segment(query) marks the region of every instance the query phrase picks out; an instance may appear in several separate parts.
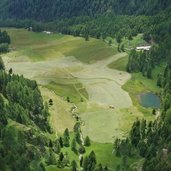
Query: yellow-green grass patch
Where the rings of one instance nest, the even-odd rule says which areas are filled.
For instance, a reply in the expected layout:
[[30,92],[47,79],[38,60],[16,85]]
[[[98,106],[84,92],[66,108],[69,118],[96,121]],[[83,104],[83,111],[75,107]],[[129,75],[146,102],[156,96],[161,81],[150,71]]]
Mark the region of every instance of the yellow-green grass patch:
[[53,104],[54,105],[50,106],[49,111],[51,115],[50,116],[50,123],[54,131],[58,133],[63,133],[66,128],[69,128],[67,129],[72,130],[75,122],[72,116],[71,110],[71,106],[72,108],[73,104],[67,102],[60,97],[55,94],[55,92],[48,89],[44,87],[40,87],[41,92],[43,96],[44,100],[48,102],[50,98],[51,99],[53,100]]
[[86,99],[88,99],[88,95],[86,91],[87,90],[83,88],[78,90],[76,87],[76,84],[78,83],[72,84],[71,84],[63,82],[64,83],[60,82],[51,82],[50,84],[46,85],[47,88],[54,91],[54,92],[65,100],[67,100],[67,97],[69,97],[71,102],[76,103],[80,102],[81,98]]
[[91,37],[89,41],[85,41],[83,38],[64,35],[58,34],[54,34],[48,35],[44,33],[38,33],[30,32],[24,29],[6,29],[10,35],[11,37],[12,42],[11,46],[15,51],[19,51],[21,56],[28,56],[32,61],[46,60],[50,58],[55,58],[63,56],[61,55],[68,56],[73,56],[83,62],[90,63],[95,62],[95,61],[104,59],[113,55],[117,52],[116,48],[113,48],[101,40],[99,40],[92,38]]
[[132,125],[137,118],[141,118],[140,119],[144,118],[144,115],[140,112],[138,111],[136,107],[133,106],[128,109],[111,109],[99,108],[95,110],[97,111],[91,112],[86,112],[80,115],[85,124],[82,127],[82,131],[84,136],[88,135],[93,141],[99,142],[101,143],[112,142],[117,138],[123,138],[127,136],[130,130]]
[[126,71],[126,66],[128,62],[128,56],[124,56],[126,57],[123,57],[115,61],[108,65],[109,68],[118,70],[122,71]]

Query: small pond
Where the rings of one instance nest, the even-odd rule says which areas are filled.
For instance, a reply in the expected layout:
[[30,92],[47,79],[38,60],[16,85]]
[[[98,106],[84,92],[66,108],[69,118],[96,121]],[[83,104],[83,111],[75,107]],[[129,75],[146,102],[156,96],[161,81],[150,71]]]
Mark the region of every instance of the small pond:
[[155,109],[160,108],[160,97],[151,92],[147,92],[149,93],[143,93],[139,95],[139,102],[143,107],[150,108],[157,108]]

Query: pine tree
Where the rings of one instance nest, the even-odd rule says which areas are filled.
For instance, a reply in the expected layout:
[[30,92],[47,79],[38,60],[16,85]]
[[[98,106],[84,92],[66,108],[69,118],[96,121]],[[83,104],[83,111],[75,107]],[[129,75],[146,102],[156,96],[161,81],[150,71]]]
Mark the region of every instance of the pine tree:
[[65,129],[63,137],[63,143],[65,147],[69,147],[70,145],[70,141],[69,141],[70,139],[68,127],[67,129]]
[[63,148],[63,146],[64,146],[62,137],[59,137],[59,139],[60,147]]
[[108,171],[108,167],[106,165],[103,170],[104,171]]
[[74,159],[71,163],[71,171],[77,171],[77,167],[78,169],[76,161]]
[[84,39],[85,37],[85,41],[89,41],[89,36],[86,32]]
[[40,166],[40,171],[46,171],[44,164],[41,162],[39,166]]
[[11,67],[9,70],[9,75],[12,75],[13,73],[13,71]]
[[64,136],[69,137],[69,129],[67,127],[64,132]]
[[121,49],[122,52],[125,52],[125,49],[124,44],[122,44],[120,49]]
[[77,154],[77,146],[75,138],[74,138],[71,143],[71,150]]
[[49,156],[48,161],[48,165],[56,165],[57,163],[56,157],[55,156],[53,152],[51,150]]
[[52,140],[50,140],[49,143],[49,147],[52,148],[53,146]]
[[60,143],[58,139],[57,139],[54,144],[54,150],[58,155],[60,153],[61,149]]
[[67,97],[67,102],[70,103],[70,99],[71,98]]
[[147,78],[150,78],[148,79],[152,78],[152,71],[151,66],[147,71]]
[[119,45],[122,41],[122,37],[120,33],[116,35],[116,40]]
[[59,156],[59,161],[62,162],[64,158],[64,156],[62,152],[61,152]]
[[147,150],[147,146],[144,141],[140,141],[138,145],[139,152],[140,156],[145,157]]
[[171,140],[168,145],[168,153],[171,153]]
[[86,151],[84,147],[84,146],[81,145],[78,151],[79,151],[80,154],[84,154]]
[[95,170],[96,171],[103,171],[103,168],[101,163],[100,163]]
[[92,171],[88,168],[90,168],[89,165],[89,158],[87,156],[84,158],[83,165],[83,171]]
[[110,41],[108,43],[110,47],[112,44],[112,40],[108,40]]
[[78,144],[82,144],[80,133],[78,130],[75,134],[75,138]]
[[63,138],[63,144],[65,147],[69,147],[70,145],[69,137],[65,136]]
[[84,145],[86,146],[90,146],[91,144],[90,140],[88,136],[87,135],[84,141]]
[[52,106],[53,104],[53,100],[51,98],[49,101],[49,105]]
[[152,112],[153,115],[156,115],[156,109],[153,109]]
[[18,123],[22,124],[23,122],[21,115],[22,114],[18,114],[16,120]]
[[83,156],[81,156],[80,163],[81,168],[83,165],[83,160],[84,162]]
[[5,66],[1,56],[0,57],[0,70],[5,70]]

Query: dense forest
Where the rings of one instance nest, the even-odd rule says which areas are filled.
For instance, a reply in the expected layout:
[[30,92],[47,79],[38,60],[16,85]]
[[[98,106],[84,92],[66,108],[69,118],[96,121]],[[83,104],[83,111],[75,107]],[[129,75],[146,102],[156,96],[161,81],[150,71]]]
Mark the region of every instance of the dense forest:
[[149,14],[147,15],[155,14],[162,10],[166,9],[171,3],[169,0],[161,1],[163,0],[153,0],[149,1],[143,0],[105,0],[107,1],[101,0],[96,1],[90,0],[69,0],[71,1],[65,0],[52,0],[48,1],[44,0],[31,0],[27,1],[23,0],[12,0],[14,1],[6,0],[2,0],[0,3],[0,11],[1,17],[7,18],[28,19],[33,19],[43,21],[51,21],[62,18],[69,18],[77,16],[94,16],[97,14],[106,14],[110,13],[126,15],[129,14],[129,15],[136,14]]
[[156,17],[154,14],[161,12],[170,6],[171,2],[167,0],[168,1],[155,0],[151,1],[127,0],[123,1],[117,0],[106,0],[108,1],[100,0],[96,1],[84,0],[74,1],[76,0],[64,1],[59,0],[43,1],[37,0],[35,1],[31,0],[27,1],[23,0],[18,0],[10,1],[6,0],[0,2],[0,26],[17,27],[32,27],[34,31],[39,31],[48,30],[60,32],[64,34],[71,34],[77,36],[82,36],[88,39],[87,37],[90,36],[98,38],[103,37],[109,36],[117,38],[119,43],[122,37],[127,37],[130,39],[138,33],[143,33],[147,31],[149,32],[153,29],[153,25],[157,22],[160,16]]

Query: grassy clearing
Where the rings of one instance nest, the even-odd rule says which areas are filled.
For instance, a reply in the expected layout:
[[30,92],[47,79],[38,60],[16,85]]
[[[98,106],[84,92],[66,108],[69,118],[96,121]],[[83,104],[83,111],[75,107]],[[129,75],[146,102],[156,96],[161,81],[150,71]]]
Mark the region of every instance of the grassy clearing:
[[98,60],[101,60],[111,56],[117,52],[116,49],[109,46],[104,42],[101,40],[94,39],[92,38],[91,37],[89,41],[86,41],[82,38],[75,37],[71,36],[66,36],[59,34],[57,34],[47,35],[43,33],[39,33],[29,32],[27,30],[21,29],[6,29],[9,33],[11,37],[12,41],[11,47],[16,51],[20,51],[18,55],[30,57],[29,58],[34,61],[45,60],[50,58],[54,58],[64,56],[73,56],[83,62],[90,63],[94,62]]
[[128,56],[124,56],[126,57],[121,58],[116,61],[115,61],[108,65],[109,68],[118,70],[122,71],[126,71],[126,65],[128,62]]
[[[130,50],[132,48],[136,48],[134,47],[140,46],[146,44],[146,43],[143,39],[143,34],[138,34],[138,35],[132,38],[132,40],[128,40],[127,38],[123,38],[121,44],[123,44],[125,48],[125,50]],[[107,37],[106,41],[109,42],[110,39],[112,42],[112,46],[116,48],[118,45],[117,41],[115,41],[117,40],[110,37]]]
[[125,38],[123,38],[122,43],[123,45],[124,43],[125,48],[129,50],[129,49],[134,48],[138,46],[141,46],[146,44],[146,43],[143,39],[143,34],[139,34],[136,36],[132,38],[134,39],[130,40],[129,40]]

